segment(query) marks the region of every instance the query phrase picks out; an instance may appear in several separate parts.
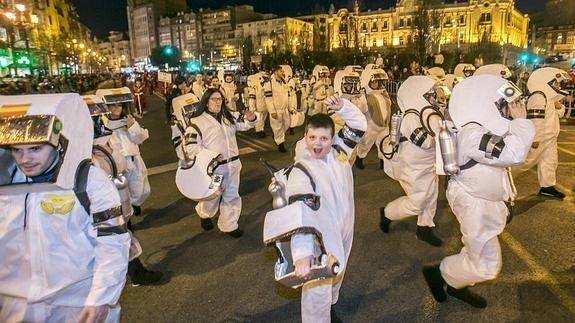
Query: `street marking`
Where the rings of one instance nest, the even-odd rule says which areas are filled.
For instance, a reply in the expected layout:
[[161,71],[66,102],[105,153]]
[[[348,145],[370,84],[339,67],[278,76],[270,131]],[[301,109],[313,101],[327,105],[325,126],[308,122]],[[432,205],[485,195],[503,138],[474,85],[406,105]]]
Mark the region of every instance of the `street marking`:
[[239,132],[241,133],[237,133],[237,136],[249,145],[260,149],[264,151],[269,150],[274,150],[275,148],[274,146],[268,143],[260,141],[257,141],[250,137],[246,134]]
[[575,162],[559,162],[558,165],[561,166],[575,166]]
[[575,145],[575,142],[569,141],[571,142],[558,142],[559,145]]
[[500,236],[501,238],[509,247],[531,270],[534,274],[528,280],[540,281],[550,288],[551,292],[556,296],[561,304],[573,315],[575,315],[575,299],[571,298],[566,292],[561,289],[559,281],[544,267],[538,263],[535,259],[511,234],[505,231]]
[[[178,162],[173,162],[175,163],[171,163],[158,166],[149,168],[148,171],[148,176],[150,176],[164,173],[173,171],[178,169]],[[249,147],[246,147],[239,149],[239,155],[244,155],[256,152],[257,150],[253,148]]]

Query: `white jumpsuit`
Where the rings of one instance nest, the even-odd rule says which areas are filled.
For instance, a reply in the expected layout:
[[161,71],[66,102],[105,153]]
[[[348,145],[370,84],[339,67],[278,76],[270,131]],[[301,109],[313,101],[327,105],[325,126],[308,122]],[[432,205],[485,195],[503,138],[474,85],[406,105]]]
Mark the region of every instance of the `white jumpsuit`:
[[324,102],[327,97],[332,94],[333,90],[329,86],[329,79],[325,78],[321,78],[314,83],[313,84],[313,94],[314,102],[313,109],[310,114],[311,115],[322,113],[327,113],[327,107]]
[[[267,109],[270,114],[270,123],[274,136],[274,140],[277,145],[285,142],[285,134],[290,125],[289,99],[289,85],[283,80],[278,80],[275,75],[271,75],[270,80],[264,83],[264,92],[266,105]],[[277,118],[271,117],[273,113],[277,113]]]
[[557,138],[560,131],[560,119],[565,113],[565,108],[563,105],[561,109],[555,109],[555,101],[548,99],[546,100],[543,94],[535,93],[529,99],[527,105],[528,117],[534,124],[536,133],[534,142],[539,142],[538,148],[531,148],[524,163],[514,168],[514,171],[522,172],[528,170],[537,164],[538,180],[540,187],[550,187],[556,185],[556,172],[558,164]]
[[[199,133],[195,127],[190,127],[186,130],[191,132],[192,137],[196,137],[197,141],[188,143],[185,148],[187,152],[188,156],[194,156],[204,149],[221,154],[223,159],[228,161],[227,163],[220,165],[215,169],[214,173],[223,175],[223,181],[222,186],[223,190],[222,195],[210,200],[198,202],[195,208],[200,218],[213,218],[219,210],[220,214],[217,225],[222,232],[230,232],[238,229],[238,221],[241,213],[242,203],[239,193],[240,175],[242,164],[238,158],[239,151],[236,139],[236,131],[246,131],[253,127],[256,121],[251,122],[243,121],[237,121],[233,124],[223,117],[221,122],[211,115],[205,112],[199,116],[191,119],[191,123],[197,127],[201,133]],[[237,119],[239,115],[238,111],[231,114]]]
[[[336,133],[334,144],[340,147],[345,153],[338,159],[338,152],[334,147],[325,159],[315,159],[311,157],[303,139],[296,144],[296,151],[295,162],[301,161],[304,166],[310,173],[316,185],[315,192],[312,188],[309,177],[299,169],[295,168],[291,171],[286,188],[286,197],[298,194],[315,194],[320,196],[320,211],[327,212],[333,215],[333,224],[334,232],[321,232],[325,240],[336,241],[335,245],[326,245],[327,251],[336,255],[340,263],[342,270],[337,277],[304,284],[302,291],[301,306],[303,323],[315,323],[330,322],[330,313],[331,305],[337,302],[342,281],[351,249],[354,229],[354,193],[353,175],[348,159],[353,149],[344,144],[342,139]],[[363,131],[368,127],[364,115],[348,101],[344,100],[344,106],[341,110],[336,112],[347,124],[351,128]],[[313,244],[312,235],[295,235],[292,239],[291,246],[293,261],[312,255]]]
[[[86,190],[91,203],[90,211],[93,215],[88,215],[76,197],[73,190],[55,190],[43,192],[25,192],[21,194],[0,196],[0,208],[2,212],[0,219],[0,257],[2,261],[0,268],[0,322],[76,322],[84,306],[108,305],[112,307],[108,315],[107,322],[119,322],[119,297],[125,284],[130,240],[120,212],[120,198],[116,189],[108,177],[101,169],[91,166]],[[25,182],[25,176],[18,171],[13,182]],[[103,221],[109,226],[97,229],[94,225]]]
[[136,206],[141,206],[150,194],[150,187],[147,175],[148,173],[146,166],[140,154],[139,145],[149,138],[148,130],[141,127],[137,121],[131,127],[127,128],[124,120],[109,120],[107,125],[113,132],[109,142],[110,147],[124,156],[126,161],[126,177],[128,181],[131,203]]
[[[224,81],[221,85],[219,89],[223,92],[225,99],[225,103],[228,108],[232,111],[236,111],[237,109],[236,103],[238,96],[237,86],[232,82],[228,83]],[[197,97],[200,98],[202,97]]]
[[391,114],[391,101],[386,91],[385,94],[375,93],[370,94],[378,103],[379,107],[372,107],[372,109],[381,109],[379,110],[386,113],[382,113],[383,121],[385,126],[381,126],[375,123],[369,111],[365,113],[368,124],[367,130],[361,141],[357,146],[357,156],[362,159],[366,157],[375,142],[378,152],[378,159],[384,159],[379,147],[383,139],[389,132],[387,125],[387,121]]
[[508,174],[505,167],[516,165],[522,162],[527,154],[534,135],[534,129],[531,121],[524,119],[517,119],[510,122],[508,132],[496,145],[500,154],[491,158],[486,157],[484,143],[492,136],[487,129],[477,124],[471,123],[461,129],[457,135],[458,165],[464,165],[471,159],[475,160],[478,164],[463,170],[457,175],[453,176],[449,182],[447,193],[447,199],[460,224],[462,236],[463,247],[459,254],[454,255],[444,258],[440,265],[441,275],[449,286],[459,289],[496,278],[502,266],[502,259],[500,245],[497,237],[504,229],[508,212],[504,201],[508,200],[512,194]]
[[192,93],[199,99],[201,99],[206,89],[206,87],[204,83],[202,81],[201,85],[199,82],[195,81],[192,84]]
[[418,216],[417,226],[435,227],[434,220],[437,205],[438,187],[438,177],[435,172],[435,161],[436,153],[434,140],[429,134],[423,135],[420,121],[416,114],[407,113],[401,124],[401,134],[405,141],[401,142],[396,156],[390,160],[384,159],[386,173],[400,183],[407,195],[398,198],[386,205],[385,210],[385,217],[393,221],[404,219],[413,216]]
[[259,116],[256,122],[255,127],[255,132],[260,132],[264,131],[265,125],[268,115],[264,94],[264,89],[262,85],[258,80],[248,87],[249,108],[250,110],[259,112]]

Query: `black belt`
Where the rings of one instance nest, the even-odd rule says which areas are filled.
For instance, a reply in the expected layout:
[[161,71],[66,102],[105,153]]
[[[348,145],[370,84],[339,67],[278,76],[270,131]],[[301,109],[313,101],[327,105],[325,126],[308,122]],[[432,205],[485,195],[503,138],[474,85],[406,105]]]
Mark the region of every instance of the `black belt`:
[[239,156],[238,155],[231,157],[231,158],[220,161],[218,161],[218,165],[223,165],[239,159]]

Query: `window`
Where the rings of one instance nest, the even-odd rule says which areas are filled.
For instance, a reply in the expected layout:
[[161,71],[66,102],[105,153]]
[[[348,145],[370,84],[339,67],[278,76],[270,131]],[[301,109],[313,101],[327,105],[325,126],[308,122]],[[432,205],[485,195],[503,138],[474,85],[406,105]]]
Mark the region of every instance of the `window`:
[[372,42],[372,47],[377,47],[377,43],[376,39],[373,39]]
[[491,13],[482,13],[480,17],[479,23],[486,24],[491,22]]
[[388,21],[386,21],[388,20],[384,21],[383,26],[383,28],[381,29],[386,30],[388,29]]
[[563,34],[561,33],[559,33],[557,34],[556,43],[559,44],[563,43]]
[[377,32],[377,23],[375,22],[372,23],[371,31],[373,32]]
[[407,26],[412,26],[412,22],[411,18],[407,18]]
[[399,22],[399,27],[404,27],[404,20],[402,17]]
[[404,37],[402,35],[399,39],[399,45],[404,45],[405,43]]
[[367,32],[367,24],[364,22],[362,25],[362,32]]
[[458,25],[465,25],[465,17],[462,13],[460,16],[459,14]]

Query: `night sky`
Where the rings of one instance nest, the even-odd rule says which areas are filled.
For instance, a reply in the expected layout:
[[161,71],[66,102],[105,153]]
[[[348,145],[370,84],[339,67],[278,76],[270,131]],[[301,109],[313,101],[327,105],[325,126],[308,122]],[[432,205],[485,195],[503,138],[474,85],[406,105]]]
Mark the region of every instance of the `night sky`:
[[[89,27],[96,36],[106,36],[110,30],[121,31],[128,31],[126,13],[127,0],[71,0],[76,7],[81,21]],[[243,4],[252,4],[257,12],[270,13],[274,13],[283,16],[295,15],[299,13],[309,13],[315,8],[323,8],[327,10],[332,2],[337,9],[346,6],[349,0],[286,0],[282,1],[276,0],[188,0],[188,5],[192,8],[218,8],[226,5]],[[525,12],[544,8],[544,4],[547,0],[516,0],[516,5],[520,11]],[[380,8],[385,9],[390,7],[396,3],[396,0],[363,0],[365,9],[376,9]]]

